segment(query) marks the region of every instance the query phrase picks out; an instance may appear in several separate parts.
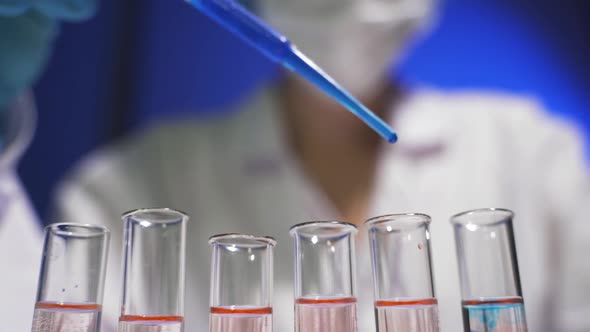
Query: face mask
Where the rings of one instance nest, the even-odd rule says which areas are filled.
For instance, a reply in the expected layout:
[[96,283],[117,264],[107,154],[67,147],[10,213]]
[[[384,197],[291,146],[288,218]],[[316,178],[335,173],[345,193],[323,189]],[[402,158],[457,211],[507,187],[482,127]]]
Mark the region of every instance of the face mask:
[[430,15],[435,0],[260,0],[259,7],[262,15],[269,24],[284,34],[304,53],[353,94],[361,96],[370,94],[386,77],[388,66],[398,62],[407,40]]

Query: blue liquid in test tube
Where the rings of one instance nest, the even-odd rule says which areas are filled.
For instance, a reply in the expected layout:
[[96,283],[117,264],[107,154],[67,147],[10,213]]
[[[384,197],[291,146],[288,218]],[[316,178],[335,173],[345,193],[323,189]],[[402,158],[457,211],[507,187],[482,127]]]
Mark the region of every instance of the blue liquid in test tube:
[[233,0],[185,0],[190,4],[230,31],[255,47],[269,58],[281,64],[290,70],[302,76],[339,102],[386,140],[394,144],[397,140],[397,135],[392,128],[347,92],[300,51],[284,36],[276,32],[270,27]]
[[527,331],[524,304],[522,297],[506,297],[504,298],[494,298],[474,300],[467,301],[463,301],[463,311],[464,327],[465,331],[477,331],[494,332],[507,331],[514,332]]

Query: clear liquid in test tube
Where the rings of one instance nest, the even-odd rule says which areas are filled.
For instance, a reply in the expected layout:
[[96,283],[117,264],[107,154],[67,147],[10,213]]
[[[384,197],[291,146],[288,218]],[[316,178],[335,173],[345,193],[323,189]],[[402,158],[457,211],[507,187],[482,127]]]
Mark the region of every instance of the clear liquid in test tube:
[[209,242],[212,247],[211,274],[210,313],[209,332],[272,332],[272,305],[273,279],[273,249],[277,242],[273,238],[239,234],[224,234],[211,237]]
[[450,218],[454,228],[457,255],[458,259],[463,303],[463,312],[464,332],[527,332],[524,304],[522,294],[512,225],[513,215],[512,211],[501,209],[479,209],[458,214]]
[[45,237],[39,282],[32,327],[32,332],[100,332],[100,324],[104,283],[109,239],[109,231],[105,227],[99,226],[68,223],[51,224],[45,228]]
[[373,268],[376,325],[378,332],[439,332],[438,308],[434,290],[431,262],[429,224],[431,220],[429,216],[422,214],[397,214],[377,217],[368,220],[365,224],[368,228]]
[[357,308],[355,266],[355,236],[357,232],[356,226],[348,223],[327,221],[329,222],[309,222],[296,225],[291,228],[290,233],[294,238],[295,242],[295,332],[357,332]]
[[182,332],[184,328],[184,302],[186,227],[188,216],[180,212],[169,209],[142,209],[126,213],[122,216],[124,223],[124,273],[121,315],[119,319],[119,332]]

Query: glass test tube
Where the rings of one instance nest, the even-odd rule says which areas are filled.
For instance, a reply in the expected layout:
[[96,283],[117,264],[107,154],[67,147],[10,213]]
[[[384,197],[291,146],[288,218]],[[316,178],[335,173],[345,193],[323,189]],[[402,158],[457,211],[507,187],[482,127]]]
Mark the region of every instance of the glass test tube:
[[210,309],[210,332],[272,332],[272,312],[273,272],[273,247],[277,244],[273,238],[238,234],[225,234],[211,237],[209,243],[212,247]]
[[429,216],[422,214],[397,214],[377,217],[370,219],[365,223],[368,228],[373,266],[376,323],[378,332],[432,332],[439,331],[437,302],[434,291],[431,262],[429,224],[431,220]]
[[458,259],[463,303],[463,309],[464,331],[479,332],[503,331],[518,332],[527,331],[523,299],[521,289],[512,224],[513,214],[510,210],[496,209],[480,209],[457,214],[450,219],[454,227],[456,247]]
[[107,228],[100,226],[66,223],[51,224],[45,228],[45,235],[38,289],[32,328],[32,332],[60,332],[64,331],[95,332],[100,331],[101,306],[103,297],[103,291],[110,234]]
[[295,240],[295,332],[357,332],[355,262],[355,236],[358,230],[354,225],[342,222],[309,222],[293,226],[290,231]]
[[188,216],[180,212],[169,209],[141,209],[126,213],[122,217],[124,224],[124,272],[121,314],[119,321],[119,332],[181,332],[184,328],[184,293],[185,271],[185,242],[186,224]]

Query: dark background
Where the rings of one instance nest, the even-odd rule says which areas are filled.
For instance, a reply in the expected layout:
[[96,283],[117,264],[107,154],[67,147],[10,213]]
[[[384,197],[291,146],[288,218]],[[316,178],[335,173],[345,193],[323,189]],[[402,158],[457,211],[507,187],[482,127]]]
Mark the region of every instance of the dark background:
[[[19,171],[35,205],[45,222],[49,221],[52,190],[65,173],[86,153],[133,130],[167,117],[191,112],[207,116],[224,116],[209,110],[236,103],[255,88],[277,75],[277,67],[264,59],[255,51],[179,0],[101,0],[101,11],[92,20],[82,24],[64,24],[47,69],[35,88],[39,115],[39,125],[32,145],[22,162]],[[447,89],[492,89],[527,95],[539,99],[551,113],[574,120],[590,138],[590,1],[520,0],[447,0],[441,2],[440,14],[431,34],[417,42],[402,66],[401,79],[413,85],[427,85]]]

